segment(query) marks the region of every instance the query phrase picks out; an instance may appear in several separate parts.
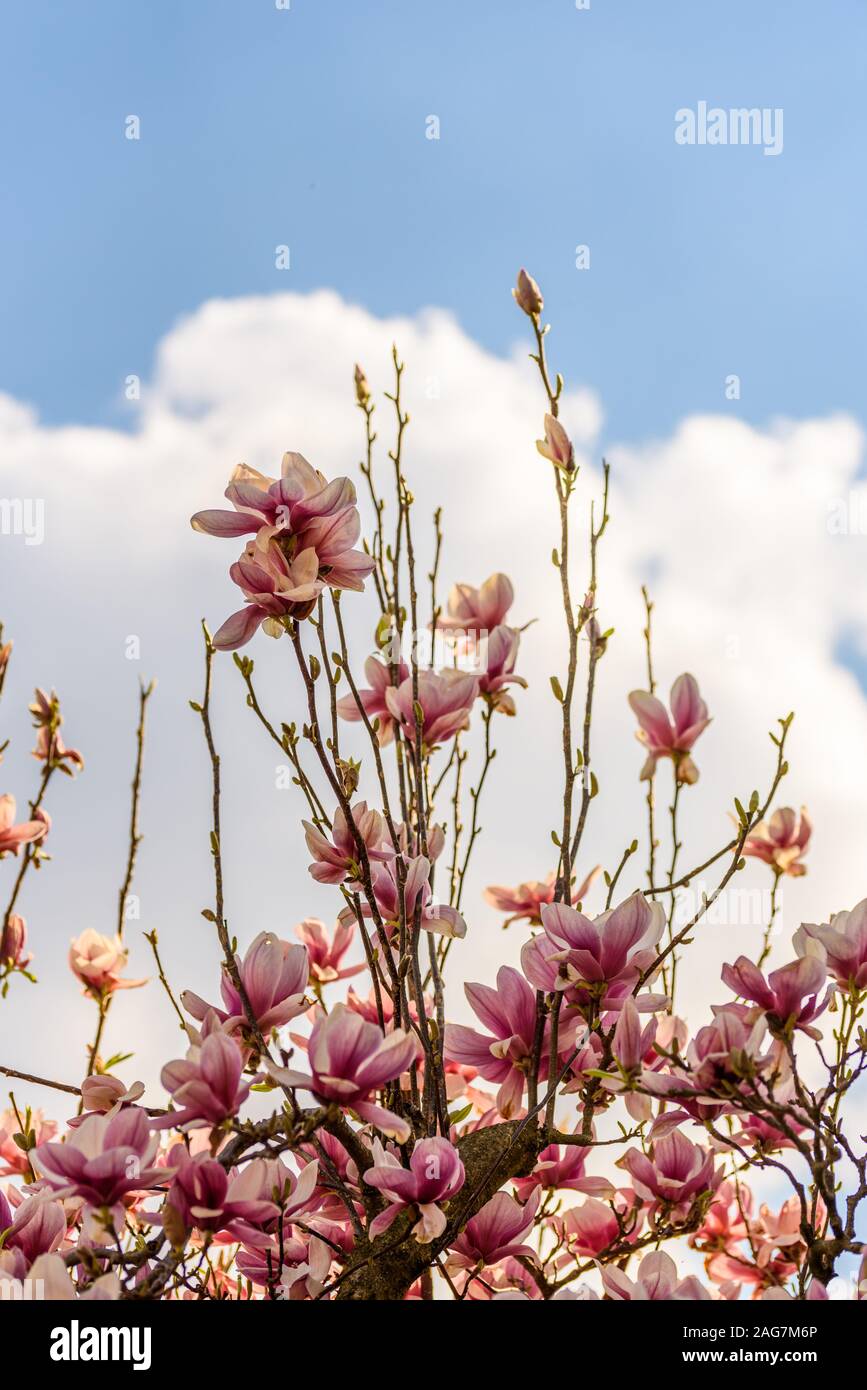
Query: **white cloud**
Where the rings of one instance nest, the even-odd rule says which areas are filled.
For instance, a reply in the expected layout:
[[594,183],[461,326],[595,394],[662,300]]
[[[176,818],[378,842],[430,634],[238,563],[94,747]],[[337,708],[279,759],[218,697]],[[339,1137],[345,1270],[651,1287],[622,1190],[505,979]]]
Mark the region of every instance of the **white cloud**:
[[[515,620],[539,619],[523,639],[521,668],[531,681],[516,720],[497,719],[497,746],[467,900],[470,935],[453,949],[452,1013],[464,1012],[457,980],[492,977],[504,952],[516,959],[521,928],[504,935],[480,895],[485,883],[541,876],[553,865],[550,831],[559,822],[560,736],[548,676],[563,669],[559,596],[550,554],[559,537],[548,467],[534,452],[544,407],[523,343],[507,361],[482,350],[442,311],[386,321],[324,293],[209,302],[165,338],[129,432],[84,426],[47,427],[22,403],[0,397],[0,496],[45,498],[46,540],[40,548],[3,536],[3,620],[17,644],[4,704],[4,734],[14,738],[0,780],[24,802],[33,783],[24,700],[33,683],[54,684],[64,697],[69,741],[84,750],[88,765],[78,784],[51,793],[53,863],[27,886],[24,902],[41,982],[37,992],[17,979],[3,1008],[3,1062],[76,1081],[82,1070],[90,1006],[76,997],[64,960],[68,938],[88,925],[111,930],[122,868],[137,675],[158,677],[146,764],[140,868],[141,928],[157,928],[172,983],[215,998],[219,952],[199,911],[210,901],[207,766],[197,721],[186,704],[201,686],[200,614],[216,625],[238,604],[226,571],[234,546],[192,534],[187,519],[195,508],[217,505],[229,471],[240,459],[273,473],[285,448],[301,450],[326,473],[357,475],[362,426],[352,396],[352,366],[360,360],[377,392],[390,385],[389,354],[394,340],[407,364],[407,470],[418,501],[414,523],[426,574],[433,507],[446,508],[442,585],[506,569],[516,582]],[[600,608],[603,625],[617,629],[599,673],[593,757],[601,783],[579,863],[614,866],[631,837],[644,834],[644,804],[627,690],[643,683],[641,581],[652,576],[658,678],[665,689],[684,668],[696,673],[715,719],[696,752],[703,779],[685,794],[683,866],[697,862],[724,840],[732,797],[767,785],[774,755],[766,734],[778,714],[797,709],[784,801],[808,803],[817,823],[809,877],[783,895],[786,928],[851,904],[867,891],[861,853],[867,789],[855,750],[867,743],[867,707],[853,675],[835,660],[838,641],[867,642],[867,592],[858,578],[866,539],[833,534],[827,521],[833,500],[861,494],[862,430],[846,416],[753,429],[729,416],[687,418],[671,439],[608,452],[614,466],[611,528],[601,548]],[[275,790],[275,753],[245,707],[237,672],[222,658],[214,713],[225,772],[228,912],[242,944],[265,926],[288,935],[303,915],[332,916],[335,896],[309,879],[298,823],[304,811],[294,792]],[[108,1047],[140,1045],[124,1074],[152,1078],[177,1039],[170,1010],[154,984],[116,1001]],[[600,400],[586,388],[565,396],[562,409],[583,463],[574,515],[585,538],[590,497],[599,493]],[[718,997],[721,960],[754,946],[756,930],[707,928],[701,934],[684,985],[694,1020]],[[257,638],[254,647],[263,702],[276,719],[299,718],[299,689],[284,645]],[[367,600],[346,596],[359,656],[369,649],[373,610]],[[392,429],[387,401],[376,412],[382,478]],[[147,948],[132,923],[133,973],[152,973]],[[123,642],[130,633],[142,638],[141,663],[126,661]],[[575,594],[583,593],[586,553],[576,540]],[[762,866],[751,865],[743,882],[762,884]]]

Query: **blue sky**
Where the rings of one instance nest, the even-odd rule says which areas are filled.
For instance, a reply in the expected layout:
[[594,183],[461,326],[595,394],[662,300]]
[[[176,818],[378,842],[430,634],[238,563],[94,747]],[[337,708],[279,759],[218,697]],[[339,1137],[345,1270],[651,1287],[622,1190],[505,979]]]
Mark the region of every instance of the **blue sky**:
[[[602,393],[609,438],[630,440],[660,435],[691,410],[733,410],[750,422],[845,409],[866,417],[861,347],[865,314],[863,153],[867,12],[854,0],[825,9],[808,0],[733,0],[719,8],[684,0],[595,0],[582,12],[569,0],[441,0],[435,5],[347,0],[293,0],[287,12],[268,0],[156,0],[146,5],[47,2],[5,8],[0,123],[4,177],[0,248],[4,265],[0,389],[33,403],[47,421],[123,422],[120,389],[127,373],[149,374],[155,345],[176,319],[212,296],[332,287],[380,315],[445,305],[484,346],[506,353],[520,333],[506,290],[522,261],[541,279],[556,314],[564,370]],[[784,109],[784,151],[772,159],[757,148],[685,148],[674,144],[674,111],[699,102]],[[741,401],[726,403],[722,383],[729,372],[741,376]],[[291,271],[275,270],[274,247],[291,246]],[[574,269],[574,247],[590,245],[590,271]],[[141,117],[141,140],[123,138],[129,114]],[[425,140],[425,117],[440,118],[441,140]]]

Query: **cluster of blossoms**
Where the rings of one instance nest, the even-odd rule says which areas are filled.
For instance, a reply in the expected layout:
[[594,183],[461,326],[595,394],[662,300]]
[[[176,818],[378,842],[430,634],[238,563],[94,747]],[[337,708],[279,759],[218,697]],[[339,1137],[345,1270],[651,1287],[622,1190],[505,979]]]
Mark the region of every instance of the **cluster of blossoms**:
[[[512,626],[513,586],[504,574],[452,587],[443,610],[435,600],[441,537],[437,513],[428,632],[453,635],[451,666],[420,665],[413,500],[403,473],[402,366],[395,355],[396,511],[391,539],[372,467],[372,397],[363,371],[355,371],[356,403],[365,420],[374,533],[361,547],[356,491],[346,477],[330,482],[298,454],[285,454],[279,481],[240,466],[225,491],[233,509],[198,512],[192,526],[210,535],[250,539],[229,572],[246,601],[206,643],[207,683],[199,714],[213,768],[215,903],[202,914],[215,929],[223,960],[212,990],[173,992],[150,932],[158,976],[185,1030],[184,1054],[165,1061],[158,1089],[116,1076],[125,1058],[102,1058],[103,1027],[119,993],[147,982],[130,978],[122,918],[111,936],[87,926],[70,945],[69,966],[97,1016],[86,1067],[63,1127],[15,1101],[0,1123],[0,1283],[40,1280],[46,1298],[393,1299],[683,1301],[826,1298],[833,1279],[848,1277],[851,1297],[867,1298],[867,1262],[859,1234],[859,1205],[867,1189],[867,1150],[844,1127],[845,1104],[867,1069],[867,901],[796,931],[788,954],[771,936],[777,901],[751,955],[730,952],[711,1011],[692,1028],[680,1011],[690,941],[702,927],[709,901],[681,928],[676,894],[698,871],[675,875],[684,803],[699,776],[694,752],[711,719],[694,676],[678,676],[667,708],[654,693],[647,595],[648,689],[628,695],[646,761],[635,769],[648,803],[647,881],[631,878],[635,841],[612,873],[590,866],[583,840],[598,784],[588,775],[594,689],[610,637],[597,613],[597,548],[608,521],[608,488],[591,524],[591,580],[578,608],[571,602],[565,543],[556,556],[564,598],[567,669],[549,682],[563,721],[563,821],[544,878],[487,888],[488,908],[523,934],[512,963],[465,987],[466,1009],[448,979],[465,941],[485,931],[467,891],[500,715],[518,713],[520,627]],[[261,708],[249,655],[234,657],[253,715],[291,761],[310,875],[295,885],[325,914],[233,941],[223,913],[219,764],[208,707],[215,652],[246,645],[260,626],[292,648],[297,669],[292,722],[274,725]],[[720,863],[720,892],[751,857],[774,882],[802,877],[812,828],[806,812],[775,805],[790,716],[772,738],[779,754],[770,792],[735,801],[734,837],[704,866]],[[538,451],[551,473],[564,538],[580,469],[547,368],[540,288],[523,270],[513,293],[532,327],[547,409]],[[39,800],[21,821],[11,796],[0,798],[0,857],[37,864],[49,823]],[[344,626],[343,592],[364,592],[378,604],[363,680],[355,679]],[[57,699],[39,692],[33,709],[44,776],[81,765],[60,740]],[[656,878],[655,796],[670,771],[673,860],[667,882]],[[18,877],[3,926],[0,972],[23,970],[24,924],[15,912]],[[580,764],[571,745],[579,667],[587,663]],[[766,1202],[756,1187],[765,1169],[788,1190]],[[478,728],[483,746],[471,786],[465,766]],[[141,764],[135,769],[131,881]]]

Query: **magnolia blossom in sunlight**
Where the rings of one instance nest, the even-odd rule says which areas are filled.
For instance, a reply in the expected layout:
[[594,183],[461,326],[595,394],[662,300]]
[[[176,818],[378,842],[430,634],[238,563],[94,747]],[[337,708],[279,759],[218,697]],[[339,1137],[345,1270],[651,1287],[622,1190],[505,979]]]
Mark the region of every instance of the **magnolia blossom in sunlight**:
[[319,577],[319,561],[314,550],[304,550],[288,557],[274,538],[263,531],[254,541],[249,543],[240,558],[229,569],[230,576],[244,594],[247,605],[230,616],[213,636],[213,646],[221,650],[234,650],[248,642],[263,622],[270,636],[279,637],[283,631],[283,620],[290,618],[302,619],[308,616],[322,591],[323,585]]
[[243,591],[248,605],[229,617],[212,639],[216,648],[231,650],[247,643],[263,621],[270,635],[280,636],[283,619],[307,617],[324,587],[361,590],[375,562],[354,546],[361,532],[355,489],[349,478],[339,478],[330,483],[299,454],[287,453],[283,459],[281,479],[272,479],[243,464],[235,469],[225,494],[235,511],[215,509],[198,512],[192,518],[193,529],[215,536],[232,537],[254,534],[239,560],[230,568],[230,576]]
[[34,1150],[33,1158],[39,1172],[43,1174],[56,1197],[79,1197],[89,1208],[110,1210],[118,1206],[125,1194],[152,1186],[165,1176],[165,1169],[155,1165],[159,1137],[151,1134],[147,1115],[141,1108],[129,1107],[112,1116],[97,1114],[89,1116],[61,1143],[42,1143]]
[[[557,874],[552,870],[544,881],[525,881],[514,888],[491,884],[484,892],[485,900],[497,910],[509,914],[503,924],[504,928],[514,922],[525,920],[531,925],[541,925],[541,906],[553,903],[557,884]],[[594,881],[601,872],[601,866],[596,865],[572,890],[572,904],[577,906],[582,903]]]
[[621,1228],[616,1215],[609,1204],[590,1196],[580,1205],[570,1208],[563,1217],[557,1219],[555,1226],[561,1238],[571,1251],[582,1257],[595,1257],[616,1243],[620,1236]]
[[354,484],[345,476],[330,482],[299,453],[284,454],[280,479],[272,479],[245,465],[236,466],[225,492],[235,511],[215,509],[197,512],[190,521],[195,530],[214,536],[236,537],[264,532],[277,537],[287,557],[309,550],[316,555],[324,582],[334,589],[362,589],[364,579],[373,569],[373,560],[354,548],[361,531]]
[[520,636],[517,631],[501,624],[489,634],[485,648],[485,668],[479,678],[479,692],[490,704],[492,708],[509,715],[514,715],[516,710],[515,701],[505,688],[511,683],[526,688],[528,682],[514,671],[519,649]]
[[[122,1107],[136,1103],[143,1096],[145,1088],[142,1082],[137,1081],[128,1087],[118,1078],[108,1073],[101,1073],[86,1077],[81,1084],[81,1098],[84,1111],[100,1113],[110,1117],[119,1112]],[[77,1124],[82,1123],[82,1117],[77,1117]]]
[[633,691],[629,696],[629,703],[639,722],[640,727],[635,736],[647,747],[648,755],[640,775],[642,780],[653,778],[657,763],[661,758],[671,758],[678,783],[692,784],[698,780],[699,773],[690,755],[695,742],[710,722],[706,703],[700,696],[696,680],[691,674],[684,674],[677,678],[672,687],[670,697],[671,716],[657,696],[641,691]]
[[418,1209],[418,1219],[412,1228],[414,1237],[419,1243],[428,1244],[443,1233],[448,1222],[440,1204],[449,1200],[464,1185],[464,1167],[457,1151],[449,1141],[441,1138],[421,1139],[414,1147],[408,1169],[402,1165],[400,1158],[376,1141],[373,1152],[374,1164],[363,1173],[364,1182],[382,1192],[390,1204],[371,1222],[370,1235],[376,1236],[389,1228],[401,1211],[409,1208]]
[[[614,1008],[633,992],[643,973],[652,967],[665,924],[664,910],[659,902],[648,903],[640,893],[635,893],[618,906],[592,919],[560,902],[541,907],[541,918],[545,936],[527,944],[522,953],[522,965],[530,980],[539,988],[550,988],[549,977],[539,965],[542,959],[556,969],[556,988],[565,992],[568,999],[582,1006],[594,998],[602,1008]],[[642,1012],[663,1006],[664,998],[644,994],[636,1001]]]
[[162,1084],[171,1095],[175,1109],[151,1121],[154,1128],[191,1128],[205,1126],[218,1126],[237,1112],[249,1094],[252,1082],[243,1082],[244,1056],[233,1038],[218,1028],[215,1014],[209,1014],[206,1023],[207,1032],[201,1043],[190,1048],[185,1058],[173,1061],[164,1066],[161,1073]]
[[863,899],[853,909],[833,914],[829,923],[823,925],[803,924],[794,937],[793,942],[799,957],[815,953],[817,943],[823,953],[827,969],[842,990],[862,991],[867,989],[867,899]]
[[474,1268],[478,1263],[489,1267],[508,1258],[521,1256],[536,1261],[536,1251],[524,1242],[530,1234],[538,1205],[539,1193],[535,1193],[526,1204],[522,1204],[502,1190],[492,1197],[466,1225],[458,1238],[450,1248],[448,1264],[452,1271]]
[[388,840],[388,828],[382,814],[361,801],[352,806],[353,834],[340,807],[335,810],[332,820],[331,839],[309,821],[303,821],[307,846],[314,862],[309,866],[309,872],[319,883],[338,884],[346,880],[359,878],[361,874],[361,857],[356,838],[361,841],[369,861],[379,861],[393,857],[395,852]]
[[102,997],[119,990],[140,987],[146,983],[145,979],[131,980],[123,979],[121,973],[127,966],[128,953],[119,935],[107,937],[91,928],[87,929],[71,942],[68,958],[70,968],[84,987],[84,992],[96,997]]
[[215,1231],[225,1228],[230,1235],[235,1233],[236,1223],[259,1223],[278,1220],[279,1208],[273,1200],[263,1200],[259,1195],[261,1180],[255,1163],[248,1165],[242,1173],[229,1174],[221,1164],[206,1153],[190,1155],[184,1145],[178,1143],[170,1151],[166,1161],[173,1174],[166,1202],[170,1221],[179,1219],[186,1228],[195,1227],[202,1231]]
[[[21,1175],[28,1172],[28,1159],[26,1154],[15,1142],[14,1136],[20,1133],[21,1125],[18,1117],[13,1109],[0,1112],[0,1177]],[[53,1139],[59,1130],[57,1122],[46,1118],[41,1110],[33,1110],[30,1115],[30,1124],[36,1144],[47,1142]]]
[[820,954],[807,955],[771,972],[766,979],[760,970],[745,956],[739,956],[733,965],[723,965],[722,979],[736,994],[753,1002],[786,1030],[799,1029],[814,1038],[821,1038],[821,1033],[811,1025],[824,1012],[834,991],[831,985],[821,1001],[818,995],[827,978],[827,968]]
[[31,959],[30,955],[25,954],[27,935],[25,918],[12,912],[0,929],[0,971],[11,968],[22,969],[28,965]]
[[[421,738],[424,749],[429,750],[451,739],[456,733],[469,727],[470,713],[479,691],[478,677],[455,670],[447,670],[440,673],[422,669],[417,676],[417,704],[421,714]],[[402,682],[398,688],[388,687],[385,692],[386,705],[394,719],[412,747],[416,741],[416,702],[412,676]]]
[[515,1179],[514,1185],[520,1201],[526,1201],[537,1187],[552,1193],[560,1190],[575,1191],[594,1196],[608,1196],[612,1191],[612,1184],[608,1179],[584,1174],[589,1148],[573,1144],[551,1144],[541,1151],[535,1167],[529,1177]]
[[49,696],[42,688],[36,688],[33,702],[28,706],[37,731],[36,742],[33,752],[34,757],[73,776],[84,767],[83,755],[76,749],[66,747],[59,730],[63,722],[57,695],[53,690]]
[[308,1047],[309,1075],[269,1063],[268,1071],[278,1084],[308,1090],[324,1102],[332,1101],[351,1110],[363,1120],[375,1125],[385,1134],[404,1144],[411,1133],[406,1121],[369,1099],[371,1093],[393,1080],[412,1065],[418,1054],[418,1045],[414,1037],[398,1029],[384,1035],[377,1025],[368,1022],[339,1003],[326,1017],[317,1019],[310,1036]]
[[[235,955],[235,965],[243,988],[259,1028],[264,1033],[282,1026],[303,1012],[307,1002],[305,996],[309,968],[305,946],[291,944],[266,931],[255,938],[243,959]],[[188,1014],[203,1022],[210,1012],[214,1013],[228,1033],[250,1026],[244,1004],[228,970],[224,967],[221,973],[221,992],[225,1009],[209,1004],[191,991],[183,991],[181,1001]]]
[[812,826],[805,808],[797,812],[793,808],[785,807],[775,811],[767,822],[760,821],[746,838],[741,853],[746,856],[758,858],[769,865],[779,874],[795,877],[804,875],[807,871],[806,867],[801,861],[806,850],[812,833]]
[[708,1300],[713,1296],[694,1275],[680,1280],[674,1260],[665,1251],[654,1251],[644,1256],[633,1280],[613,1265],[601,1269],[602,1282],[606,1295],[614,1301],[685,1301]]
[[357,975],[366,968],[364,963],[346,966],[341,963],[354,938],[357,923],[351,915],[345,920],[339,920],[335,927],[333,936],[329,937],[325,924],[314,918],[306,918],[294,930],[307,951],[311,978],[320,986]]
[[[420,855],[406,862],[404,883],[401,889],[395,861],[371,865],[371,879],[376,906],[386,927],[395,928],[400,924],[402,904],[408,921],[412,921],[418,911],[420,928],[433,934],[462,939],[466,935],[467,925],[461,913],[455,908],[434,898],[430,885],[431,863],[426,856]],[[348,922],[353,916],[353,908],[345,908],[341,914],[341,921]],[[362,915],[367,919],[373,915],[370,905],[365,901],[361,908]]]
[[669,1220],[685,1221],[696,1198],[703,1194],[713,1192],[722,1180],[723,1168],[715,1168],[713,1152],[689,1141],[678,1129],[657,1140],[646,1154],[635,1148],[629,1149],[617,1163],[629,1173],[636,1194],[651,1206],[652,1211],[664,1211]]
[[[519,972],[510,966],[501,966],[498,972],[496,989],[482,984],[467,984],[464,988],[467,999],[480,1021],[489,1032],[484,1034],[463,1025],[447,1024],[445,1038],[445,1056],[451,1061],[475,1067],[483,1078],[499,1085],[496,1103],[499,1114],[509,1119],[519,1108],[525,1087],[536,1031],[536,993]],[[547,1026],[541,1044],[542,1076],[546,1076],[550,1044]]]
[[4,794],[0,799],[0,859],[9,854],[19,856],[23,847],[43,839],[48,829],[48,824],[42,819],[35,818],[15,824],[16,808],[16,799],[10,794]]
[[377,741],[382,748],[393,741],[396,722],[387,701],[387,691],[398,689],[410,676],[409,666],[402,660],[398,660],[393,668],[378,656],[371,655],[365,660],[364,671],[369,687],[358,689],[358,701],[353,693],[338,699],[336,709],[341,718],[351,722],[360,722],[363,717],[362,710],[376,730]]
[[536,440],[536,446],[539,454],[551,461],[558,469],[568,473],[575,470],[573,445],[561,422],[551,414],[547,413],[544,420],[545,436],[543,440]]
[[44,1195],[25,1198],[13,1213],[5,1196],[0,1189],[0,1250],[14,1253],[19,1258],[22,1267],[18,1277],[22,1277],[30,1265],[41,1255],[53,1252],[59,1247],[67,1233],[67,1219],[62,1205],[58,1201],[46,1200]]
[[472,633],[490,633],[503,624],[514,601],[514,591],[510,580],[505,574],[494,573],[477,588],[465,583],[454,584],[449,593],[446,612],[438,617],[437,626],[441,629]]

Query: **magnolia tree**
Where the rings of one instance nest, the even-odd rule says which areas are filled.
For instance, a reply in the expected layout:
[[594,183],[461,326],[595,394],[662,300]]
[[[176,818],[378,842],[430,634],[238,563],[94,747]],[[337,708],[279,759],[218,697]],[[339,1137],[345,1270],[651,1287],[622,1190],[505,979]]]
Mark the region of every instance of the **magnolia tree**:
[[[676,678],[667,707],[657,693],[646,590],[646,689],[628,694],[644,756],[648,832],[605,877],[606,910],[592,918],[581,907],[594,876],[578,873],[598,783],[590,769],[595,681],[610,635],[598,620],[598,551],[609,522],[607,465],[603,493],[590,508],[587,577],[576,591],[573,534],[582,493],[571,442],[557,415],[564,381],[548,368],[540,288],[521,270],[513,296],[528,325],[541,389],[545,458],[561,537],[553,555],[562,597],[563,668],[550,682],[562,726],[562,803],[547,879],[487,889],[488,902],[524,935],[520,963],[463,986],[477,1025],[449,1023],[471,909],[464,896],[500,719],[520,715],[520,631],[510,620],[514,592],[506,574],[454,586],[440,605],[441,514],[434,516],[432,567],[421,583],[416,556],[417,513],[404,464],[403,366],[394,354],[394,446],[375,469],[374,400],[360,368],[354,386],[366,438],[367,541],[350,478],[327,479],[298,454],[286,453],[278,480],[241,465],[225,490],[231,508],[197,512],[195,530],[244,547],[228,571],[244,602],[205,643],[204,693],[192,703],[210,756],[214,903],[203,912],[219,938],[223,974],[208,999],[172,987],[150,932],[156,972],[185,1033],[185,1056],[166,1056],[159,1096],[114,1075],[124,1057],[102,1057],[103,1028],[119,991],[145,983],[125,977],[124,906],[134,878],[147,687],[141,690],[128,855],[112,937],[90,929],[72,943],[68,963],[94,1007],[94,1035],[80,1087],[0,1067],[13,1087],[0,1132],[0,1290],[56,1298],[374,1300],[433,1299],[824,1299],[834,1274],[851,1297],[867,1296],[858,1211],[867,1193],[867,1151],[850,1115],[867,1058],[867,902],[797,931],[789,948],[772,938],[780,880],[802,874],[811,829],[806,813],[775,807],[791,715],[771,735],[776,761],[769,787],[735,802],[732,835],[704,864],[682,869],[680,835],[708,710],[692,674]],[[308,917],[287,941],[272,932],[234,941],[224,913],[220,765],[210,715],[211,680],[233,659],[261,730],[291,763],[313,879],[333,889],[335,928]],[[41,780],[28,814],[0,797],[0,853],[10,886],[0,945],[2,991],[31,987],[23,903],[28,873],[43,866],[51,823],[44,807],[54,774],[78,772],[82,755],[63,744],[58,698],[38,690],[32,707]],[[773,891],[765,933],[754,954],[726,963],[711,1016],[687,1024],[678,1012],[696,933],[749,855],[767,864]],[[253,644],[270,637],[290,648],[297,676],[285,723],[254,686]],[[61,1125],[23,1102],[21,1085],[70,1093],[57,1108],[78,1111]],[[710,871],[719,879],[685,923],[676,908],[685,887]],[[369,622],[371,590],[379,611],[362,674],[349,658]],[[769,1171],[780,1206],[758,1205],[752,1188]],[[361,727],[364,756],[349,756],[346,720]],[[468,786],[472,739],[481,770]]]

